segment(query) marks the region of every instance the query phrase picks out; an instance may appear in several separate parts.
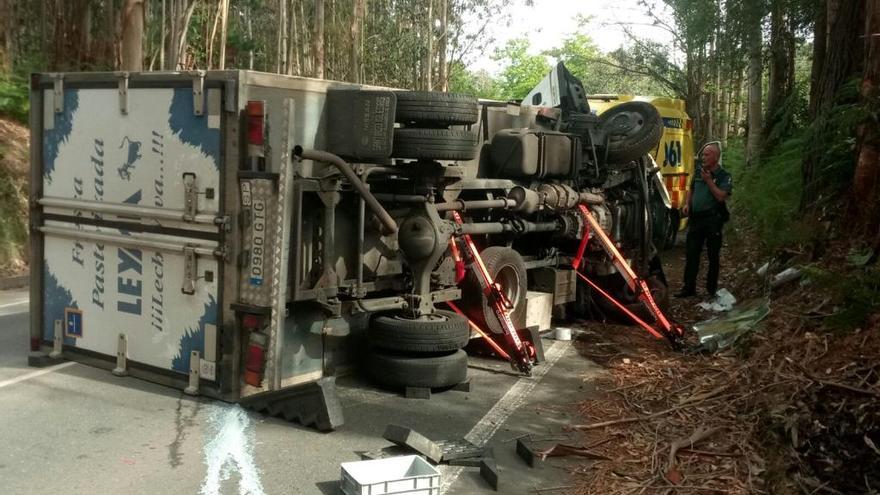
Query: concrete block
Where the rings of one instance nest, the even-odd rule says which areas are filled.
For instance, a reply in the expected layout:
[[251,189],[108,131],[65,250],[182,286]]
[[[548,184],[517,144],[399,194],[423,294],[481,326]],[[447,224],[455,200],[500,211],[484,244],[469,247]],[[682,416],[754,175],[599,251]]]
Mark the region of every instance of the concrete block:
[[382,437],[396,444],[406,446],[425,456],[437,465],[442,459],[442,448],[436,443],[412,429],[397,425],[388,424]]
[[528,291],[526,298],[526,309],[525,324],[519,328],[537,326],[540,331],[550,330],[553,306],[553,294],[544,292]]

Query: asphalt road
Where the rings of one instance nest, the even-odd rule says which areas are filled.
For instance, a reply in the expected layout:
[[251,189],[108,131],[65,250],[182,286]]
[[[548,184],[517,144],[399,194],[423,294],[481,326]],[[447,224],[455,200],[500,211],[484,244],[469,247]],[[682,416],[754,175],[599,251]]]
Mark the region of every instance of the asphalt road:
[[[93,494],[102,493],[197,494],[339,494],[340,463],[360,460],[359,452],[374,451],[391,445],[381,437],[387,423],[411,426],[432,439],[464,438],[493,448],[501,478],[500,494],[533,493],[532,488],[569,485],[564,460],[555,459],[542,469],[531,469],[515,455],[513,438],[529,433],[540,436],[557,435],[573,420],[574,406],[589,396],[590,378],[600,371],[576,352],[570,343],[544,340],[548,360],[529,378],[501,372],[510,369],[503,362],[471,358],[471,392],[449,391],[433,395],[429,401],[409,399],[375,388],[354,376],[340,378],[339,389],[347,423],[338,431],[325,434],[241,409],[235,405],[185,396],[179,391],[129,377],[118,378],[106,371],[75,363],[66,363],[41,370],[27,367],[28,325],[26,293],[22,291],[0,291],[0,491],[4,494]],[[477,469],[441,466],[443,495],[494,493],[480,477]]]

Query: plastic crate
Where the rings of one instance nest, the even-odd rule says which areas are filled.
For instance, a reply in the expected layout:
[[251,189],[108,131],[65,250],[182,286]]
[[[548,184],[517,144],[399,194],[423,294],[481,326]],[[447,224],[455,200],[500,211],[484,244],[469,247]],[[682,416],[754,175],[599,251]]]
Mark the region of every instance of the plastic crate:
[[343,492],[347,495],[388,495],[392,494],[425,495],[440,495],[440,476],[439,471],[419,456],[414,455],[345,463],[341,463],[341,479],[340,484]]

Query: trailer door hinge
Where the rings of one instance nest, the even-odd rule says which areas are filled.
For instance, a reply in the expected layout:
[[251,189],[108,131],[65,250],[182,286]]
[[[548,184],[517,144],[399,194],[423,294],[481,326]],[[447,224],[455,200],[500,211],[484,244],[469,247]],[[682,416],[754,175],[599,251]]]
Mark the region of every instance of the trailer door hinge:
[[190,247],[185,247],[183,251],[184,255],[184,265],[183,282],[181,292],[188,295],[191,295],[195,293],[195,284],[197,276],[197,260],[194,248]]
[[196,116],[200,116],[204,114],[205,84],[205,71],[197,71],[197,77],[193,79],[193,111]]
[[128,114],[128,98],[129,76],[129,72],[120,72],[122,73],[117,73],[120,77],[118,84],[119,106],[121,114],[126,115]]
[[63,75],[59,74],[53,74],[53,105],[55,113],[62,113],[64,109],[64,92]]

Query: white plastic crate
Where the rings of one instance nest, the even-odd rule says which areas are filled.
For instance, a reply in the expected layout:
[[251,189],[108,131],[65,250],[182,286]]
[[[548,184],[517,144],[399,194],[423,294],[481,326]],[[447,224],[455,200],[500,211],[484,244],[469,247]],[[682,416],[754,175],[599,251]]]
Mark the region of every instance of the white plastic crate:
[[421,495],[440,495],[440,476],[439,471],[419,456],[412,455],[373,460],[341,463],[341,489],[347,495],[388,495],[392,494]]

